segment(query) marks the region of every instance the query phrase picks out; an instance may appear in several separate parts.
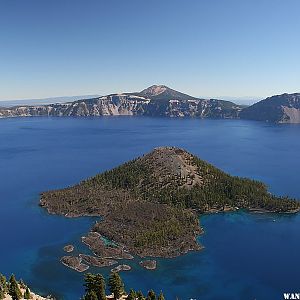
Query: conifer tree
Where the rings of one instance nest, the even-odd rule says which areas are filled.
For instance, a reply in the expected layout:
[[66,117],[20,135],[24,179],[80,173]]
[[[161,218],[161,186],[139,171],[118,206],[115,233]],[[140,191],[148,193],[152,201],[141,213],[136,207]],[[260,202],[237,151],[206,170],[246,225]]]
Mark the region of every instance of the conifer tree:
[[96,274],[95,277],[94,290],[97,296],[98,300],[106,300],[105,285],[106,287],[105,281],[102,275],[100,274]]
[[130,289],[130,291],[127,297],[127,300],[134,300],[138,297],[137,296],[136,292],[132,289]]
[[12,274],[9,280],[9,294],[12,298],[12,300],[20,300],[22,296],[22,294],[19,287],[14,275]]
[[23,280],[21,278],[18,283],[19,283],[20,288],[25,289],[26,289],[26,286]]
[[105,287],[105,281],[102,275],[100,274],[95,274],[87,273],[85,276],[85,283],[84,285],[86,289],[86,294],[84,299],[87,299],[94,298],[94,294],[96,295],[97,299],[98,300],[106,300]]
[[4,299],[6,290],[6,279],[1,273],[0,275],[0,299]]
[[90,291],[88,292],[87,292],[85,296],[84,295],[83,300],[98,300],[98,298],[95,292],[94,291]]
[[1,300],[4,299],[5,295],[3,290],[1,285],[0,287],[0,298]]
[[112,272],[109,278],[109,286],[110,292],[114,295],[114,299],[116,300],[120,298],[124,292],[124,284],[119,274],[115,272]]
[[26,287],[26,289],[24,293],[24,299],[31,299],[31,295],[30,291],[28,287]]
[[2,274],[0,272],[0,291],[4,292],[3,293],[3,294],[7,293],[8,290],[7,285],[6,277]]
[[140,300],[144,300],[145,298],[142,292],[140,291],[138,291],[137,294],[137,299]]
[[85,273],[85,277],[84,279],[85,283],[84,284],[86,293],[88,293],[94,290],[94,288],[95,276],[93,274],[89,273],[87,273],[86,275]]
[[156,295],[154,291],[152,290],[151,289],[148,293],[147,300],[156,300]]
[[158,297],[158,300],[165,300],[164,296],[162,292],[163,291],[161,291]]

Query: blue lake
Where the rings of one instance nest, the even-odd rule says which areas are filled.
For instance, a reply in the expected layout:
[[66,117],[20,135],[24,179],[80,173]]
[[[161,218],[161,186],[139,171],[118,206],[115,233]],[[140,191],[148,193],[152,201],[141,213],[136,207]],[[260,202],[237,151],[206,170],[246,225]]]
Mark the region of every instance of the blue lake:
[[[62,248],[66,243],[74,243],[78,251],[88,251],[80,242],[80,237],[89,230],[95,219],[91,218],[69,219],[48,214],[38,206],[39,193],[46,190],[65,187],[104,170],[109,169],[146,152],[157,146],[169,145],[182,147],[233,175],[244,176],[264,181],[269,185],[270,191],[279,195],[287,195],[300,199],[299,171],[300,167],[300,125],[279,125],[233,120],[214,120],[120,117],[101,118],[21,118],[0,120],[0,226],[1,230],[0,247],[0,272],[7,274],[14,273],[30,284],[34,290],[43,294],[55,294],[59,299],[76,300],[83,294],[83,274],[77,273],[61,265],[59,258],[64,254]],[[206,232],[198,240],[206,247],[203,251],[191,253],[174,259],[159,260],[157,271],[147,271],[138,266],[137,259],[132,262],[132,271],[122,273],[127,288],[141,289],[144,293],[151,288],[157,291],[163,290],[167,299],[197,299],[202,300],[243,299],[283,299],[282,292],[300,292],[300,215],[250,214],[243,212],[201,216],[200,221]],[[107,275],[109,269],[90,269]]]

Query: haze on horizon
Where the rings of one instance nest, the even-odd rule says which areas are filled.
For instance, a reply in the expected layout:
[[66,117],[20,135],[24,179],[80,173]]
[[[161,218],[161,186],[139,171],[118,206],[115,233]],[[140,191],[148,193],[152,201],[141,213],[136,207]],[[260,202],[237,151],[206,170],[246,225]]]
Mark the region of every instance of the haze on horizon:
[[298,14],[300,10],[300,2],[296,0],[254,0],[250,1],[230,0],[225,1],[161,0],[146,1],[132,0],[127,1],[117,0],[108,1],[100,0],[81,1],[57,0],[48,1],[30,0],[25,1],[5,0],[0,3],[0,100],[21,99],[36,99],[52,97],[138,91],[154,84],[163,84],[193,96],[240,99],[249,98],[259,99],[276,94],[299,92],[300,65],[299,54],[300,42],[298,38],[300,29]]

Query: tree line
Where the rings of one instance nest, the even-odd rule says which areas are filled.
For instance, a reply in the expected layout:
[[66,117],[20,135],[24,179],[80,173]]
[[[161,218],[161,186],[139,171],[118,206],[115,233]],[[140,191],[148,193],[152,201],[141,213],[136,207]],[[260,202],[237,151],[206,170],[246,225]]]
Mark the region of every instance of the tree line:
[[[8,281],[4,275],[0,273],[0,299],[4,299],[7,294],[11,296],[12,300],[28,299],[32,299],[31,294],[29,289],[22,280],[18,281],[16,279],[13,273],[12,275],[11,275]],[[25,291],[22,293],[21,289]]]
[[[118,273],[112,272],[109,277],[107,281],[108,288],[113,297],[114,300],[122,299],[133,300],[165,300],[163,293],[161,291],[158,295],[152,290],[150,290],[145,297],[141,291],[136,291],[132,289],[126,294],[124,282]],[[28,299],[32,299],[31,295],[30,290],[26,284],[21,280],[17,281],[14,274],[11,275],[8,281],[5,276],[0,273],[0,300],[4,299],[8,295],[14,300]],[[80,300],[107,300],[106,291],[106,281],[101,274],[96,274],[86,273],[84,279],[85,294]]]
[[[107,283],[110,292],[113,296],[114,300],[122,299],[133,300],[165,300],[164,296],[162,292],[158,295],[152,290],[149,291],[145,297],[141,291],[137,291],[130,289],[128,295],[125,290],[125,286],[123,281],[119,274],[115,272],[112,272],[109,277]],[[84,278],[85,295],[82,298],[82,300],[107,300],[106,293],[106,282],[104,278],[101,274],[95,274],[87,273]]]

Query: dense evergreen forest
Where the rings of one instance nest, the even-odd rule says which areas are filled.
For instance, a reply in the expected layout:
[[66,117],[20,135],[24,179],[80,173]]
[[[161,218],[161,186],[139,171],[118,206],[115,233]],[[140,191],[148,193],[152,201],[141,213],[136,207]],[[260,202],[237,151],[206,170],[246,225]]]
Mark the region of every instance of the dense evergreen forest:
[[[277,197],[269,193],[265,184],[261,182],[249,179],[229,175],[206,162],[180,149],[174,149],[176,155],[184,156],[186,165],[196,167],[195,172],[188,172],[182,176],[180,169],[186,167],[178,164],[177,172],[171,172],[161,163],[158,164],[154,162],[153,152],[148,157],[146,156],[129,162],[115,169],[100,174],[93,178],[83,183],[94,188],[98,186],[105,186],[109,189],[121,189],[128,190],[137,198],[141,198],[147,201],[163,203],[177,207],[195,209],[200,213],[206,212],[213,208],[222,210],[227,206],[231,207],[264,209],[275,212],[286,212],[299,209],[299,202],[294,199],[286,197]],[[193,185],[194,176],[198,176],[200,180]]]

